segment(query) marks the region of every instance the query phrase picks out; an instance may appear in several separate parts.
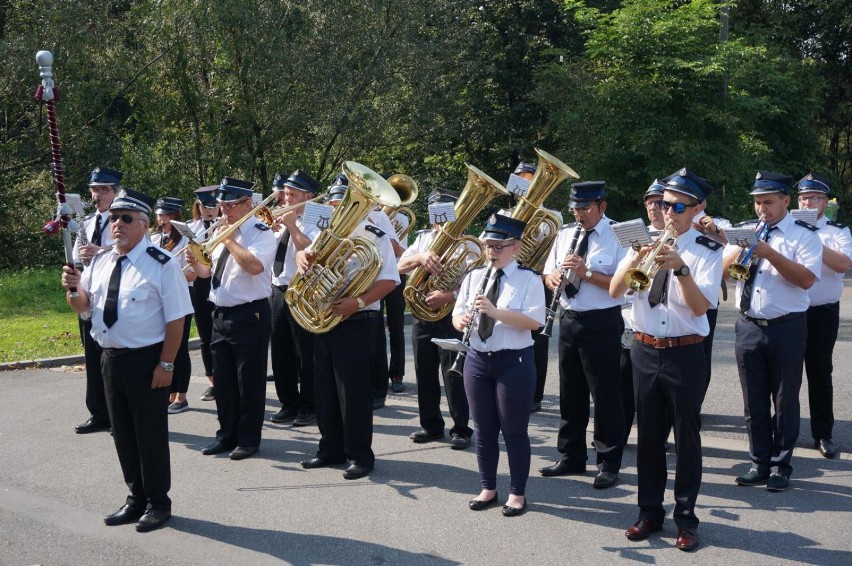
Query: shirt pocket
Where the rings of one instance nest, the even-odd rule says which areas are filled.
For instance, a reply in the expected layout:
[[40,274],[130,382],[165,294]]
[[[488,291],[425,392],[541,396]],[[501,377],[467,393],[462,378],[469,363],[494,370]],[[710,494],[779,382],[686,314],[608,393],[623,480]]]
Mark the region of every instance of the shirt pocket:
[[145,321],[149,291],[144,289],[129,289],[119,293],[119,319],[126,321]]
[[614,257],[613,255],[604,253],[598,253],[588,259],[588,265],[591,270],[607,273],[611,273],[612,272],[611,268],[613,267]]
[[508,288],[503,290],[498,298],[496,306],[499,308],[507,308],[507,309],[520,311],[522,307],[523,297],[523,293],[519,292],[519,290],[512,288]]

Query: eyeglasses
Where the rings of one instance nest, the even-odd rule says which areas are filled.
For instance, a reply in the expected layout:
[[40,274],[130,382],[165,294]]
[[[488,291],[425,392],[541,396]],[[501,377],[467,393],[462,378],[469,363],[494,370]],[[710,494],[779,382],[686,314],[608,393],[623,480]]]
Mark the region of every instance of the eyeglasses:
[[660,209],[664,208],[663,207],[663,202],[661,198],[660,200],[646,201],[645,203],[646,209],[650,210],[655,208]]
[[497,253],[503,253],[504,249],[509,248],[513,246],[515,242],[513,240],[510,244],[497,245],[485,244],[486,251],[487,250],[493,251]]
[[247,201],[249,199],[245,198],[234,202],[221,203],[220,205],[223,210],[229,210]]
[[128,224],[132,223],[137,219],[131,214],[111,214],[109,218],[111,223],[116,223],[120,219],[123,223]]
[[594,202],[584,207],[574,207],[569,209],[569,211],[572,215],[576,215],[578,213],[585,213],[590,211],[594,207],[600,203]]
[[827,197],[819,195],[800,195],[797,200],[807,202],[814,200],[817,201],[827,200]]
[[113,187],[111,186],[90,186],[90,190],[91,192],[100,193],[105,193],[113,191]]
[[682,214],[688,209],[697,205],[692,204],[687,204],[678,202],[674,203],[663,200],[661,202],[662,208],[665,212],[672,208],[675,214]]

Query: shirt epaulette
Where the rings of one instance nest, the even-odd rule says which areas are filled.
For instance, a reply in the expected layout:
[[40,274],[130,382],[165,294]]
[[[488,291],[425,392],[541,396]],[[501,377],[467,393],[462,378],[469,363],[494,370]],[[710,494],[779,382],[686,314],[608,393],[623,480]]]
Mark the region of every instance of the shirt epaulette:
[[533,272],[536,275],[541,275],[541,273],[533,268],[518,264],[519,269]]
[[255,224],[255,228],[262,231],[266,231],[270,229],[270,228],[267,224],[260,222],[259,222]]
[[172,258],[168,255],[163,253],[160,248],[154,246],[150,246],[146,248],[146,252],[157,261],[164,265]]
[[848,225],[846,225],[832,220],[828,220],[826,223],[827,225],[842,229],[846,229]]
[[364,228],[365,230],[374,234],[378,237],[382,237],[385,236],[385,232],[379,228],[373,225],[372,225],[367,224]]
[[817,231],[818,227],[801,220],[795,220],[795,224],[796,224],[805,228],[811,231]]
[[617,221],[610,219],[609,222],[610,225],[614,225],[613,224],[617,223]]
[[717,251],[723,247],[722,244],[706,236],[701,235],[696,238],[695,242],[706,247],[712,251]]

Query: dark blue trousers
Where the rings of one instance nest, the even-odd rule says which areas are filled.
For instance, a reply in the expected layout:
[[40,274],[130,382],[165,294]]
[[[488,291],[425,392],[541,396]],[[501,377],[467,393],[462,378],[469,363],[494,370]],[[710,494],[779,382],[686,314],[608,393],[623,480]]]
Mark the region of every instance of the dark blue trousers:
[[814,439],[831,439],[834,421],[833,406],[833,389],[832,380],[833,364],[832,359],[839,326],[839,302],[811,307],[807,310],[807,343],[805,357],[812,435]]

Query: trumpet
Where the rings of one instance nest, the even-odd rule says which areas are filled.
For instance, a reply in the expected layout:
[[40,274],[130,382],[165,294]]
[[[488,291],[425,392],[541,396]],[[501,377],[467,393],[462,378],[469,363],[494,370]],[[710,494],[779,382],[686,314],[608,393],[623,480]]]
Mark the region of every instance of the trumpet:
[[271,224],[276,219],[301,206],[303,206],[308,202],[318,202],[325,198],[326,193],[324,193],[307,201],[299,203],[271,209],[270,213],[270,217],[272,220],[267,224]]
[[[754,248],[758,244],[756,243],[747,249],[743,248],[737,257],[734,263],[730,264],[727,269],[728,275],[732,278],[739,281],[747,281],[750,277],[750,269],[752,261]],[[765,216],[761,216],[758,224],[755,230],[757,242],[760,242],[764,237],[768,228],[768,223],[765,219]]]
[[676,239],[678,234],[671,222],[666,225],[665,230],[658,238],[656,245],[645,257],[636,268],[628,269],[624,277],[625,282],[631,290],[638,292],[643,292],[648,290],[654,277],[657,273],[661,265],[656,261],[657,257],[662,251],[669,240]]

